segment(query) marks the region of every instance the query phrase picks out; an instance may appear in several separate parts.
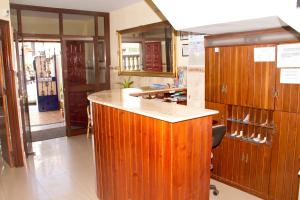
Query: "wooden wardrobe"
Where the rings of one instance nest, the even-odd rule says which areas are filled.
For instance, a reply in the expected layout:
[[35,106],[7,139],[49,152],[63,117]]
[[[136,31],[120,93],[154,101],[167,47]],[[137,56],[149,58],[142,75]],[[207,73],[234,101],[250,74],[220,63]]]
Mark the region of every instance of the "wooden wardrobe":
[[[276,62],[254,62],[254,48],[261,47],[277,47],[278,42],[265,44],[253,44],[249,43],[242,45],[210,46],[206,48],[205,85],[205,95],[206,107],[220,111],[220,114],[214,117],[214,124],[225,124],[227,127],[227,133],[220,146],[213,150],[214,156],[212,161],[214,166],[212,173],[213,178],[267,200],[297,200],[298,196],[299,179],[298,172],[300,169],[300,85],[292,84],[280,84],[280,71],[276,66]],[[254,142],[249,139],[254,134],[260,134],[262,138],[266,137],[267,141],[262,144]],[[239,134],[243,130],[243,138],[231,137],[236,130]],[[248,114],[249,122],[242,121]]]

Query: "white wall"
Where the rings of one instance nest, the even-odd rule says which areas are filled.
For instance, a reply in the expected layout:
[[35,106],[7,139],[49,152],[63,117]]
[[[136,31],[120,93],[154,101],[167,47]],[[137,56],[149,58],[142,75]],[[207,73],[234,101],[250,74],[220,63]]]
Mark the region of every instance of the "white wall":
[[[118,10],[116,10],[110,13],[110,28],[111,61],[111,88],[117,88],[121,87],[115,83],[124,80],[127,76],[118,76],[118,67],[119,63],[118,56],[118,42],[117,31],[120,30],[131,28],[152,23],[159,22],[166,19],[161,19],[157,13],[144,1],[140,2]],[[196,98],[193,104],[197,104],[199,106],[204,106],[204,73],[203,68],[195,68],[187,67],[189,62],[189,57],[182,57],[181,45],[190,43],[188,40],[180,40],[180,36],[177,36],[176,44],[177,50],[176,49],[177,66],[185,71],[187,81],[188,85],[188,92],[196,95],[193,95],[201,98]],[[173,83],[173,78],[147,77],[131,77],[134,82],[134,87],[148,86],[152,83]]]
[[0,0],[0,19],[9,21],[10,20],[10,16],[8,16],[10,15],[6,16],[6,10],[9,10],[9,0]]
[[[110,15],[110,34],[111,56],[111,71],[110,69],[111,77],[111,88],[116,88],[121,87],[115,83],[128,77],[124,76],[118,76],[118,68],[119,64],[118,55],[118,42],[117,31],[120,30],[126,29],[158,22],[165,20],[161,19],[145,1],[140,2],[136,3],[124,8],[119,9],[111,12]],[[146,86],[152,83],[173,83],[173,78],[149,77],[138,77],[136,76],[131,78],[134,82],[134,87]],[[186,64],[183,62],[181,62],[181,50],[179,55],[177,52],[177,60],[178,66],[183,66]]]

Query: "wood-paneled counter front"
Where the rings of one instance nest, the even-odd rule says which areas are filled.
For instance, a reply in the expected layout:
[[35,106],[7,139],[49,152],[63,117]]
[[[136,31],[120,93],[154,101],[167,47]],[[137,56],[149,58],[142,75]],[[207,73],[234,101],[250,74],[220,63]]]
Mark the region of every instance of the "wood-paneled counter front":
[[211,115],[217,114],[217,111],[210,110],[156,101],[157,100],[147,100],[131,96],[129,94],[137,91],[134,89],[114,90],[101,92],[90,95],[89,99],[92,103],[93,122],[94,130],[95,158],[97,181],[97,192],[99,199],[104,200],[181,200],[209,200],[209,194],[210,168],[211,156],[211,144],[212,140],[211,133],[212,119]]

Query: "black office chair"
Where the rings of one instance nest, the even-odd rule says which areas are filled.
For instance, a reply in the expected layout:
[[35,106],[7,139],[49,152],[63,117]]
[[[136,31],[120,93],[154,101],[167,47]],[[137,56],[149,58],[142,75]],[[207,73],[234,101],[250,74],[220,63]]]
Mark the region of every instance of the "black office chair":
[[[226,132],[226,126],[222,125],[217,125],[212,127],[212,149],[213,149],[220,145],[221,142]],[[215,185],[210,185],[210,189],[213,190],[213,194],[218,196],[219,192],[216,187]],[[213,167],[211,164],[211,169],[212,171]]]

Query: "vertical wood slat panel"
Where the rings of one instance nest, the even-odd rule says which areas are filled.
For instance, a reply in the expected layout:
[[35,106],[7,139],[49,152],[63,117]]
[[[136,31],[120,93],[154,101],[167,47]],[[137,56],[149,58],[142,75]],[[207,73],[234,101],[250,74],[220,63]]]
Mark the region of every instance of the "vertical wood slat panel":
[[[215,66],[211,64],[215,58],[215,54],[213,54],[213,48],[206,48],[207,55],[206,56],[207,63],[206,64],[206,69],[208,72],[206,75],[206,97],[206,101],[217,102],[213,97],[213,95],[218,93],[213,89],[216,84],[221,92],[221,85],[227,86],[226,91],[220,93],[221,99],[219,102],[227,104],[253,107],[274,110],[274,101],[273,92],[275,88],[275,77],[276,71],[275,62],[254,62],[254,48],[273,46],[275,45],[267,45],[261,46],[255,45],[257,46],[243,46],[221,47],[220,52],[219,64]],[[214,78],[219,77],[220,81]]]
[[248,100],[247,106],[258,108],[274,110],[274,106],[275,100],[273,94],[275,87],[275,83],[276,71],[275,62],[254,62],[254,49],[261,47],[274,47],[274,45],[256,45],[254,46],[250,46],[249,55],[249,90],[247,98]]
[[298,84],[281,84],[280,81],[280,69],[277,69],[276,74],[276,88],[278,92],[279,96],[276,98],[275,103],[275,110],[280,111],[287,112],[296,113],[300,114],[300,85]]
[[292,200],[297,199],[298,195],[299,179],[297,174],[300,168],[300,159],[299,161],[300,151],[300,115],[295,113],[279,112],[276,111],[274,120],[277,125],[277,132],[273,146],[272,157],[272,161],[271,176],[269,188],[270,192],[269,200]]
[[220,58],[220,54],[219,52],[215,52],[215,48],[206,48],[205,52],[206,50],[205,57],[206,55],[205,64],[206,67],[205,72],[206,70],[205,77],[205,86],[206,84],[205,91],[205,100],[208,101],[218,103],[222,102],[221,101],[221,71]]
[[153,199],[157,200],[190,199],[208,199],[209,193],[210,167],[211,135],[211,117],[202,118],[176,123],[170,123],[128,112],[96,104],[93,104],[93,109],[94,135],[97,188],[98,197],[103,200],[112,200],[110,199],[127,200]]

